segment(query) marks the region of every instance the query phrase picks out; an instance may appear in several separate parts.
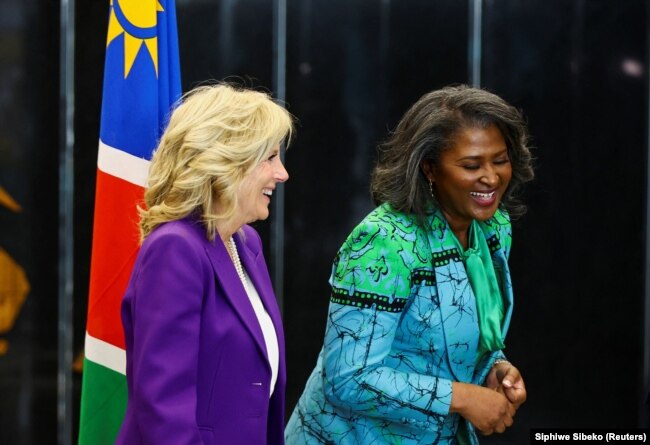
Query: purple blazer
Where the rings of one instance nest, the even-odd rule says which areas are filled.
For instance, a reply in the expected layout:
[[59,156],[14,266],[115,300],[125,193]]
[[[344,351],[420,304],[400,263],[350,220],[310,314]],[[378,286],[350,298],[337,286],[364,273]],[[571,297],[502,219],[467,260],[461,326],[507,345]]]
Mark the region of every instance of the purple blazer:
[[240,258],[273,322],[279,343],[279,370],[273,396],[269,398],[271,375],[263,334],[252,306],[225,247],[219,238],[212,243],[206,239],[204,226],[194,219],[188,218],[161,225],[147,237],[140,250],[122,304],[121,313],[126,340],[128,403],[125,417],[116,444],[172,444],[283,445],[285,391],[286,381],[284,337],[281,318],[263,255],[260,237],[252,227],[244,226],[245,237],[234,235]]

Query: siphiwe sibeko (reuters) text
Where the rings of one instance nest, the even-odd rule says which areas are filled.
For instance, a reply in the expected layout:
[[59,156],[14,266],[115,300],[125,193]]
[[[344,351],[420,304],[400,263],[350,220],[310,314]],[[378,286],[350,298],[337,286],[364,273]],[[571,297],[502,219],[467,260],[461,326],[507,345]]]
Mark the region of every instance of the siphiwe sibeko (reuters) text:
[[635,444],[646,443],[650,432],[650,429],[631,428],[629,429],[587,429],[582,428],[578,429],[532,429],[530,433],[530,444],[542,444],[549,445],[569,443],[578,444]]

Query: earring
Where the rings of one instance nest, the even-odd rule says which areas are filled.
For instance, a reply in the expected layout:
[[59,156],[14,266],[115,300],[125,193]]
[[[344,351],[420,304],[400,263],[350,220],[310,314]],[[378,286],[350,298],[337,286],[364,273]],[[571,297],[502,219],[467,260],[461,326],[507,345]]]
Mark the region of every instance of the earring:
[[429,184],[429,188],[431,196],[435,201],[435,197],[433,189],[433,181],[430,179],[428,179]]

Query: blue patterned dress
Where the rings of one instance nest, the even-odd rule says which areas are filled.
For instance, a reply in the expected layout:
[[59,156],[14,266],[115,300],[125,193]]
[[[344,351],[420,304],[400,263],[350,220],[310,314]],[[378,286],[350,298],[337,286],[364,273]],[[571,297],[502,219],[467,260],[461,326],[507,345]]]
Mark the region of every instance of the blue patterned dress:
[[[415,216],[394,211],[386,203],[376,208],[352,231],[335,258],[330,279],[331,295],[324,344],[312,373],[285,430],[286,445],[318,444],[363,445],[396,444],[455,444],[458,425],[466,428],[471,444],[478,444],[473,427],[455,414],[449,413],[453,381],[482,384],[494,361],[504,357],[502,351],[492,352],[477,360],[479,331],[475,299],[450,228],[440,212],[435,210],[426,218],[424,226],[417,224]],[[506,213],[498,210],[492,219],[479,223],[489,247],[503,298],[505,311],[502,332],[504,339],[510,321],[512,306],[512,292],[507,260],[511,244],[511,225]]]

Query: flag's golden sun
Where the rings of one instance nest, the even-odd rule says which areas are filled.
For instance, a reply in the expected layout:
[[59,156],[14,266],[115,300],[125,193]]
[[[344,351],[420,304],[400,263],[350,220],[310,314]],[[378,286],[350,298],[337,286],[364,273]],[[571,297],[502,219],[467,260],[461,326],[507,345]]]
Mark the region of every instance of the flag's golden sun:
[[157,12],[164,10],[158,0],[111,0],[111,9],[108,28],[107,47],[117,37],[124,34],[124,77],[127,77],[142,46],[144,44],[151,57],[157,74],[158,74],[158,58],[156,26],[157,22]]

